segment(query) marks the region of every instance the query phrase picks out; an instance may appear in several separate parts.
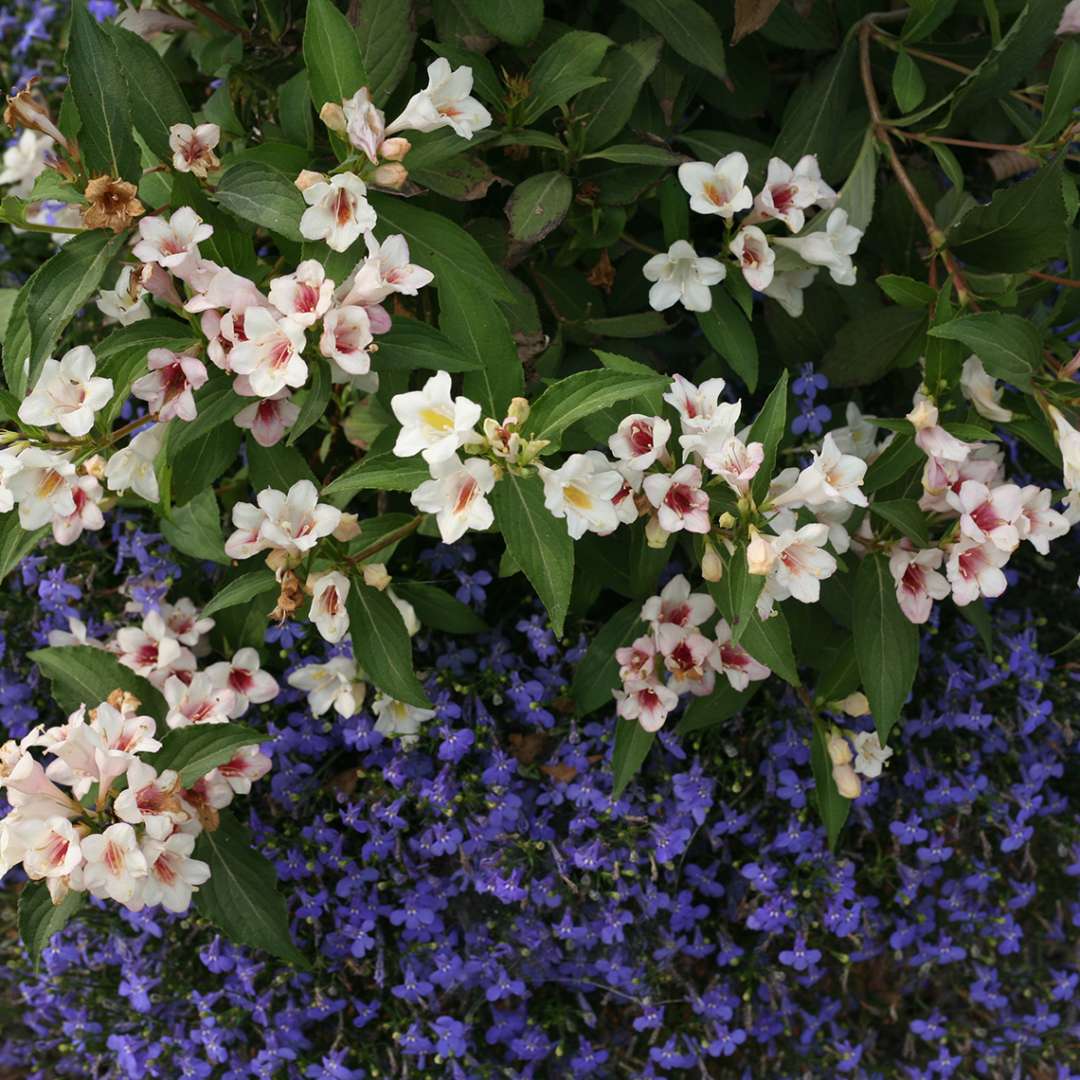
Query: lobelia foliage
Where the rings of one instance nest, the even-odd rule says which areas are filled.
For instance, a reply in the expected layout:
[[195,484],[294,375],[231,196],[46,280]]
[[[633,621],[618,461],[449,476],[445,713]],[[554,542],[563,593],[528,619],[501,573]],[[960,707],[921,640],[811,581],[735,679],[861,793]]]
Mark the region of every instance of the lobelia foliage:
[[[1044,554],[1080,514],[1080,397],[1069,335],[1076,320],[1077,191],[1068,153],[1079,90],[1075,6],[1041,0],[975,14],[938,3],[878,14],[868,5],[700,5],[692,0],[637,0],[615,11],[515,0],[497,5],[280,3],[193,8],[190,19],[141,10],[104,18],[76,0],[67,33],[66,86],[30,84],[10,96],[5,117],[20,141],[5,153],[3,220],[29,234],[52,234],[57,247],[3,303],[4,447],[0,454],[0,525],[4,573],[48,530],[61,545],[103,528],[113,507],[148,506],[182,556],[228,568],[207,608],[236,616],[232,647],[260,641],[266,619],[308,618],[326,641],[352,650],[294,674],[316,712],[356,713],[369,682],[401,733],[432,714],[410,654],[417,621],[463,620],[444,595],[400,574],[393,555],[415,532],[454,544],[471,531],[500,537],[501,571],[536,591],[558,635],[570,613],[603,623],[573,682],[582,716],[615,697],[619,720],[613,754],[616,791],[624,788],[683,699],[682,731],[726,723],[766,678],[789,683],[800,703],[820,811],[834,843],[864,780],[878,777],[918,671],[918,627],[948,598],[978,625],[1022,542]],[[98,707],[149,674],[169,711],[196,725],[234,719],[226,671],[200,673],[178,653],[149,667],[117,637],[115,664],[87,664],[84,644],[37,656],[66,708]],[[238,824],[203,814],[199,851],[225,868],[196,899],[226,930],[299,961],[263,868],[247,860]],[[237,729],[173,751],[176,791],[190,792],[252,733]],[[1016,482],[1003,449],[1019,438],[1047,461],[1054,486]],[[112,818],[104,774],[92,811],[66,804],[92,835]],[[840,427],[820,397],[829,387],[852,392]],[[36,939],[55,926],[34,905],[26,921]],[[63,859],[40,876],[80,886]],[[844,716],[873,716],[874,733],[843,726]],[[176,637],[143,622],[154,649]]]

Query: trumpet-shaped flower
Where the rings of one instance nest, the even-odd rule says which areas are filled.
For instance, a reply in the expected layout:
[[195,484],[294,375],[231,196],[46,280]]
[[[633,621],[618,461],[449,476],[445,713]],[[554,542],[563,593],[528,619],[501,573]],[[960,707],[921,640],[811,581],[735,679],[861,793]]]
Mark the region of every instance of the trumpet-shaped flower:
[[655,255],[644,264],[642,272],[647,280],[653,283],[649,292],[649,304],[655,311],[663,311],[680,302],[687,311],[706,312],[713,306],[710,287],[722,281],[726,275],[726,268],[723,263],[711,258],[698,256],[693,246],[683,239],[673,242],[667,252]]
[[554,470],[541,466],[540,473],[544,488],[545,506],[555,517],[566,520],[569,536],[578,540],[587,530],[605,536],[617,529],[619,518],[613,500],[623,487],[624,479],[600,451],[588,451],[587,453],[571,455],[559,469]]
[[463,396],[451,398],[451,377],[447,371],[439,371],[427,380],[423,389],[395,395],[391,401],[391,408],[401,427],[393,451],[396,456],[407,457],[420,453],[430,465],[452,458],[460,446],[480,441],[474,428],[481,416],[481,406]]
[[690,197],[690,209],[701,214],[714,214],[730,221],[737,212],[751,208],[754,198],[746,182],[749,166],[745,155],[737,151],[727,155],[712,165],[702,162],[684,163],[678,167],[678,181]]
[[432,479],[419,485],[412,494],[411,502],[419,511],[435,514],[441,538],[447,544],[455,542],[469,529],[484,530],[494,524],[493,510],[485,496],[493,489],[496,479],[491,463],[480,458],[467,458],[463,463],[455,453],[451,458],[433,463],[430,467]]
[[453,70],[445,58],[439,57],[427,68],[428,84],[426,88],[411,97],[402,113],[386,129],[387,136],[403,130],[430,132],[449,125],[456,134],[470,140],[475,132],[489,126],[492,121],[491,114],[479,101],[471,96],[473,73],[471,67],[463,66]]
[[229,355],[229,363],[232,371],[247,376],[253,393],[260,397],[271,397],[286,387],[300,388],[305,384],[308,374],[307,365],[301,356],[306,342],[302,327],[289,318],[278,318],[269,308],[251,307],[244,312],[244,340],[234,345]]
[[193,421],[198,413],[192,392],[202,387],[208,378],[204,364],[196,358],[179,354],[163,348],[149,350],[148,357],[149,373],[133,382],[131,389],[135,396],[147,402],[149,410],[162,422],[175,418],[187,421]]
[[31,393],[23,400],[18,409],[19,419],[28,424],[39,426],[59,425],[69,436],[82,437],[92,429],[96,412],[109,403],[113,393],[112,379],[95,376],[96,358],[89,346],[79,346],[70,350],[58,361],[50,357],[45,360],[40,374]]
[[299,227],[301,235],[307,240],[324,240],[333,251],[341,252],[346,250],[364,233],[374,228],[377,216],[366,199],[367,187],[360,178],[350,172],[335,175],[329,182],[321,180],[303,189],[302,194],[308,207],[301,216]]

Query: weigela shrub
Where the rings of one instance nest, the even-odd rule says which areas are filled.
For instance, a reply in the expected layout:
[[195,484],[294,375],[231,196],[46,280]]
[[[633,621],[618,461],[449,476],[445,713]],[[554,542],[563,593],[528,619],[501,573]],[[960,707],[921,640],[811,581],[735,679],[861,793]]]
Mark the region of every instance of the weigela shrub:
[[[396,554],[415,532],[455,543],[482,533],[500,537],[500,573],[537,594],[557,635],[570,614],[603,620],[573,682],[580,715],[616,701],[615,792],[621,792],[684,697],[684,725],[725,724],[776,679],[793,687],[808,740],[817,808],[834,843],[866,781],[879,780],[919,669],[919,628],[946,601],[990,635],[984,599],[1000,597],[1022,544],[1045,555],[1080,513],[1077,367],[1068,336],[1076,317],[1076,186],[1069,155],[1079,88],[1075,5],[1042,0],[973,12],[944,3],[876,13],[865,6],[634,0],[614,11],[522,0],[506,4],[267,2],[113,11],[76,0],[66,29],[65,82],[32,80],[8,96],[3,215],[18,237],[50,235],[58,250],[4,297],[0,548],[6,573],[49,531],[60,545],[84,544],[116,506],[148,506],[184,558],[226,567],[200,617],[242,609],[233,651],[261,646],[265,621],[306,620],[347,654],[289,676],[317,711],[354,716],[372,687],[380,723],[411,738],[434,706],[410,654],[418,625],[466,630],[461,602],[404,573]],[[137,750],[112,747],[113,714],[131,694],[154,724],[174,727],[152,788],[193,821],[191,793],[258,740],[240,724],[231,679],[258,666],[229,652],[200,672],[154,611],[100,662],[90,642],[50,646],[38,660],[73,716],[64,734],[36,733],[6,754],[11,776],[38,778],[40,750],[57,753],[49,769],[73,785],[62,827],[27,802],[5,824],[11,855],[61,903],[23,921],[36,949],[66,918],[81,887],[141,903],[140,887],[106,888],[93,866],[147,858],[142,845],[167,841],[123,818],[113,782],[147,781]],[[233,817],[203,815],[200,903],[227,931],[296,959],[268,868]],[[1028,482],[1009,453],[1019,439],[1047,460],[1047,483]],[[850,389],[840,426],[819,394]],[[94,763],[70,764],[89,739]]]

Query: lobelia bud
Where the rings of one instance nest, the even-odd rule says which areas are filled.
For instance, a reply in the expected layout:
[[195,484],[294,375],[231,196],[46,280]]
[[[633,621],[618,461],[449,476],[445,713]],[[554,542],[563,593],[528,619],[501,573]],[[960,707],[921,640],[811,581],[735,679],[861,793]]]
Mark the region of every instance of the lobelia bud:
[[838,791],[842,797],[851,800],[858,798],[862,792],[861,782],[851,765],[845,764],[843,765],[835,765],[832,770],[832,775]]
[[372,175],[372,183],[378,186],[394,189],[402,187],[408,178],[408,171],[405,166],[398,163],[379,164]]
[[853,692],[840,702],[840,707],[845,714],[852,717],[860,717],[870,713],[870,708],[868,700],[865,694],[861,692]]
[[341,104],[327,101],[322,107],[319,114],[320,118],[327,128],[338,133],[345,133],[347,126],[344,111]]
[[385,564],[379,563],[374,563],[363,566],[363,578],[366,585],[381,591],[385,590],[390,584],[392,580],[386,569]]
[[717,582],[721,580],[724,568],[723,562],[718,552],[711,544],[706,544],[701,564],[701,573],[704,580],[711,582]]
[[384,161],[395,162],[401,161],[411,149],[411,142],[405,137],[392,137],[383,141],[379,147],[379,155]]

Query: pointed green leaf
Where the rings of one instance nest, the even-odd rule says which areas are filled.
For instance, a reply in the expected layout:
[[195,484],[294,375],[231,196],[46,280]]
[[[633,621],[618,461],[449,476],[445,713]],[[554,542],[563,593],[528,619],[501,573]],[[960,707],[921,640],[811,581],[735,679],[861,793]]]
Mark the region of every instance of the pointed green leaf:
[[141,701],[140,712],[152,716],[159,722],[163,721],[167,710],[166,702],[158,690],[147,681],[122,664],[115,656],[103,650],[90,646],[52,646],[28,652],[26,657],[37,665],[50,681],[54,698],[66,712],[73,712],[83,705],[94,707],[107,699],[114,690],[119,689],[129,692]]
[[194,725],[169,731],[161,739],[162,749],[141,758],[160,772],[171,770],[178,772],[181,786],[187,788],[216,768],[231,761],[239,749],[266,741],[266,735],[238,723]]
[[84,891],[70,890],[59,905],[54,905],[45,881],[32,881],[26,883],[19,895],[18,912],[19,934],[36,971],[39,965],[42,952],[54,935],[62,930],[83,904],[87,895]]
[[612,768],[614,780],[612,798],[619,799],[634,776],[640,769],[646,759],[656,737],[655,732],[646,732],[636,720],[628,720],[620,717],[616,721],[615,737],[612,758]]

